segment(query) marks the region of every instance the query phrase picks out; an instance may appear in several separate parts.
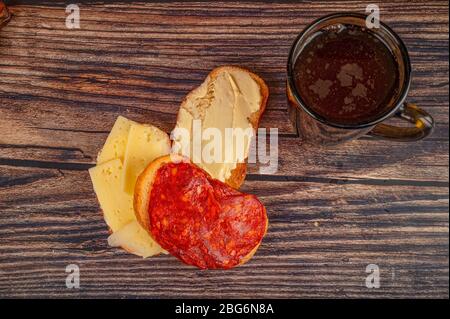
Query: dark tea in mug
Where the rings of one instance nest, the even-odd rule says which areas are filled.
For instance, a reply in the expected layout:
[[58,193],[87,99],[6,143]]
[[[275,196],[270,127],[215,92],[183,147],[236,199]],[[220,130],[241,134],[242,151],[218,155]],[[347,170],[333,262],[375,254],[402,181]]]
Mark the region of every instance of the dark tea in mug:
[[386,107],[390,105],[390,101],[398,95],[399,79],[398,63],[390,50],[376,34],[361,26],[338,24],[318,31],[306,45],[297,58],[294,69],[294,79],[298,90],[306,105],[322,117],[334,123],[345,124],[356,124],[369,122],[377,118],[386,111]]
[[[302,141],[316,145],[336,145],[369,134],[375,137],[399,141],[416,141],[431,135],[434,125],[433,118],[426,112],[414,104],[405,101],[411,84],[411,66],[408,52],[403,42],[397,34],[380,20],[379,27],[367,28],[367,16],[356,13],[338,13],[323,17],[315,21],[300,33],[294,42],[288,55],[286,92],[289,105],[289,116]],[[399,126],[389,125],[386,121],[394,117],[407,121],[410,126]]]

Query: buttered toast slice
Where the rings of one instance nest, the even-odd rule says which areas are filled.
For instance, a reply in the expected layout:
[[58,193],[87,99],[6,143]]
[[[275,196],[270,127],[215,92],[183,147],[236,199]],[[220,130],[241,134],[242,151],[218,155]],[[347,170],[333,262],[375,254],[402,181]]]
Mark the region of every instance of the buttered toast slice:
[[[268,87],[259,76],[243,68],[232,66],[223,66],[212,70],[203,83],[188,94],[182,103],[179,111],[173,137],[174,144],[173,151],[190,158],[192,162],[204,169],[214,178],[226,183],[235,189],[239,188],[245,179],[246,171],[246,162],[249,152],[251,140],[256,134],[260,119],[265,109],[269,93]],[[240,140],[235,138],[229,139],[230,133],[226,130],[231,128],[235,133],[244,132]],[[179,133],[181,129],[189,133],[188,137]],[[217,148],[211,149],[212,142]],[[200,135],[201,141],[195,138]],[[250,135],[244,133],[250,131]]]

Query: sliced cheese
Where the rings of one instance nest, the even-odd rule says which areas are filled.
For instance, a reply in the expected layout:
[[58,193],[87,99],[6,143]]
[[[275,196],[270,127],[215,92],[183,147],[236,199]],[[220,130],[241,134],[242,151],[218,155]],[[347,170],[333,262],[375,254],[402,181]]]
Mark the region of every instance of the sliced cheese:
[[134,123],[130,126],[124,159],[124,165],[122,183],[122,189],[129,194],[133,194],[136,181],[140,174],[150,162],[159,157],[169,154],[171,146],[169,136],[164,132],[153,126]]
[[113,247],[121,247],[127,251],[131,253],[145,258],[153,256],[162,253],[166,253],[150,236],[140,225],[137,221],[133,221],[125,226],[124,227],[110,235],[108,239],[108,244]]
[[[135,181],[144,168],[155,158],[168,154],[170,150],[170,140],[167,134],[152,126],[143,125],[119,116],[114,125],[97,159],[97,165],[89,170],[92,182],[107,224],[112,233],[108,239],[109,246],[120,247],[133,254],[144,257],[148,257],[165,252],[138,223],[133,208],[133,197]],[[123,190],[126,184],[128,191]]]
[[123,173],[123,167],[120,159],[115,159],[89,169],[89,173],[93,184],[94,189],[103,212],[106,223],[113,232],[117,231],[135,219],[133,207],[133,196],[123,191],[121,180]]
[[123,160],[125,153],[129,131],[132,124],[136,124],[135,122],[125,118],[119,115],[102,149],[98,155],[97,160],[97,164],[101,164],[114,159],[119,159]]

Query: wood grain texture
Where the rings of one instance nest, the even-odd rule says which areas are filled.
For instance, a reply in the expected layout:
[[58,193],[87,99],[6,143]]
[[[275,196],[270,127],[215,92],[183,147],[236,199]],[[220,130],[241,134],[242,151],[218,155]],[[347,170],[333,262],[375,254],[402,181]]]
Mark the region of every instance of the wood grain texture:
[[[61,2],[15,2],[9,5],[14,17],[0,34],[0,297],[170,297],[246,297],[250,298],[387,297],[448,298],[448,217],[449,148],[448,143],[448,1],[413,2],[401,1],[380,4],[382,17],[406,41],[415,73],[409,99],[432,114],[438,124],[435,134],[427,140],[411,144],[391,143],[366,137],[341,146],[322,149],[301,144],[288,120],[285,93],[285,66],[289,48],[296,35],[312,20],[328,13],[344,11],[364,12],[366,3],[361,1],[322,1],[289,3],[237,2],[209,3],[81,2],[81,30],[68,30],[65,26],[65,5]],[[260,175],[258,165],[251,165],[243,191],[256,194],[266,206],[270,221],[269,232],[257,254],[248,265],[229,271],[199,271],[183,265],[169,255],[145,260],[106,246],[107,232],[87,173],[117,116],[124,115],[134,120],[152,123],[169,132],[173,127],[178,106],[185,94],[200,84],[211,69],[223,64],[237,64],[249,68],[264,77],[272,92],[261,126],[279,128],[280,163],[276,175]],[[72,263],[79,264],[81,271],[81,290],[70,290],[65,287],[65,266]],[[380,266],[381,288],[368,290],[365,286],[365,267],[372,262]]]

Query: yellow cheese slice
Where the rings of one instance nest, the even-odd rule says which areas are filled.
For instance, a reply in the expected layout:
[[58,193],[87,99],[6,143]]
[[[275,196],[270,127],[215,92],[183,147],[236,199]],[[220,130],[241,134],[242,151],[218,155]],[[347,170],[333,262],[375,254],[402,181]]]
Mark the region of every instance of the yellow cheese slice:
[[[168,154],[170,150],[170,140],[167,134],[153,126],[143,125],[119,116],[114,125],[104,145],[97,158],[97,165],[89,170],[92,182],[107,224],[113,233],[108,239],[109,246],[120,247],[131,253],[145,258],[162,253],[166,253],[137,222],[133,208],[133,197],[135,181],[144,168],[155,158]],[[126,184],[128,191],[123,191]]]
[[168,253],[160,247],[140,225],[137,221],[133,221],[125,226],[124,227],[110,235],[108,239],[108,244],[113,247],[121,247],[127,251],[133,254],[140,256],[144,258],[150,257],[162,253]]
[[140,174],[150,162],[159,157],[169,154],[171,146],[169,135],[153,126],[133,123],[129,130],[128,139],[124,159],[124,165],[122,183],[122,189],[129,194],[133,194],[136,181]]
[[102,149],[98,155],[97,160],[97,164],[101,164],[114,159],[119,159],[123,160],[126,148],[128,136],[129,131],[132,124],[136,123],[119,115]]
[[123,191],[121,182],[123,167],[122,163],[120,159],[115,159],[89,169],[89,173],[93,184],[94,189],[103,212],[106,223],[113,232],[117,231],[132,221],[136,219],[133,209],[133,196]]

